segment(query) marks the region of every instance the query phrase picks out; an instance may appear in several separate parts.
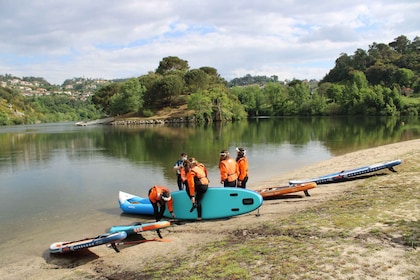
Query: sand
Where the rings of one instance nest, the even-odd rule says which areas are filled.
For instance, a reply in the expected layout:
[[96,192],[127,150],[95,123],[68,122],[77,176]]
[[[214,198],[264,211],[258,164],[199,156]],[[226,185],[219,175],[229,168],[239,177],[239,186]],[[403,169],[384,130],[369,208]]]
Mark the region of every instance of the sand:
[[[109,276],[113,274],[139,270],[143,264],[159,257],[169,255],[176,259],[187,253],[191,249],[191,245],[197,243],[201,244],[221,239],[236,229],[263,223],[281,215],[285,216],[304,208],[333,198],[349,188],[357,184],[357,180],[345,183],[345,187],[339,187],[335,184],[322,185],[310,190],[311,196],[298,198],[275,200],[267,200],[258,211],[224,220],[195,222],[172,226],[161,231],[162,235],[171,242],[149,242],[134,246],[122,248],[119,254],[110,248],[103,246],[94,247],[85,252],[69,256],[57,256],[41,255],[32,257],[0,269],[0,279],[32,279],[36,280],[57,279],[110,279]],[[289,180],[313,177],[343,170],[390,160],[401,159],[403,163],[395,169],[404,170],[404,157],[414,153],[420,154],[420,139],[358,151],[335,157],[322,162],[295,170],[261,182],[253,182],[248,185],[248,189],[256,189],[273,186],[286,185]],[[143,232],[143,237],[149,239],[157,237],[155,232]],[[358,278],[363,278],[360,274]]]

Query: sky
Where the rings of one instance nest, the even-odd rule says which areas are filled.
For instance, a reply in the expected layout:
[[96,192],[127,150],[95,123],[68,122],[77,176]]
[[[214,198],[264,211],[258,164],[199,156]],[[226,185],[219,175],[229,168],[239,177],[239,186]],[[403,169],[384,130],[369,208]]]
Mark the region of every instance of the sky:
[[174,56],[187,61],[191,70],[206,66],[215,68],[226,81],[247,75],[277,76],[279,80],[308,79],[321,79],[334,67],[336,59],[342,54],[352,55],[358,49],[368,50],[372,43],[389,43],[399,36],[404,35],[411,41],[420,34],[420,0],[351,0],[325,1],[321,0],[123,0],[0,0],[0,75],[10,74],[19,77],[42,77],[52,84],[60,85],[67,79],[78,77],[88,78],[115,79],[137,77],[155,71],[162,59],[169,56]]

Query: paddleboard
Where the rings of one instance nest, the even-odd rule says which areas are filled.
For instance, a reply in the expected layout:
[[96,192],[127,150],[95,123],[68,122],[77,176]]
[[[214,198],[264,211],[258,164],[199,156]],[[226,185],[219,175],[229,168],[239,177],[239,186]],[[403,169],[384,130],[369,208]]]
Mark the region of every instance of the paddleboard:
[[114,226],[110,228],[108,232],[111,233],[119,232],[123,231],[127,233],[128,234],[132,234],[146,231],[155,230],[168,227],[172,224],[168,221],[158,221],[160,222],[146,223],[137,223],[130,225]]
[[[256,210],[262,205],[263,199],[260,194],[252,190],[239,188],[217,187],[209,187],[204,195],[202,202],[202,219],[217,219],[241,215]],[[177,191],[171,193],[174,211],[177,219],[186,219],[193,220],[197,219],[197,208],[192,209],[192,204],[190,199],[185,190]],[[167,208],[164,213],[164,217],[172,217]]]
[[392,161],[379,163],[361,167],[355,169],[349,170],[344,170],[339,172],[333,173],[318,177],[308,179],[296,180],[289,181],[289,185],[300,184],[310,182],[314,182],[318,184],[323,184],[335,182],[339,182],[359,176],[365,174],[378,171],[384,169],[388,169],[393,172],[397,172],[392,168],[395,166],[401,164],[402,161],[399,159]]
[[302,191],[304,192],[306,196],[310,196],[308,192],[309,189],[313,189],[318,185],[314,182],[307,182],[309,183],[305,183],[299,184],[274,187],[269,187],[257,190],[256,191],[262,195],[263,199],[271,199],[283,196],[283,195]]
[[51,244],[49,250],[50,253],[66,253],[82,249],[85,249],[105,244],[118,242],[126,238],[128,234],[123,231],[122,232],[118,232],[110,234],[111,233],[104,234],[91,238],[87,238],[80,240],[76,241],[58,242]]

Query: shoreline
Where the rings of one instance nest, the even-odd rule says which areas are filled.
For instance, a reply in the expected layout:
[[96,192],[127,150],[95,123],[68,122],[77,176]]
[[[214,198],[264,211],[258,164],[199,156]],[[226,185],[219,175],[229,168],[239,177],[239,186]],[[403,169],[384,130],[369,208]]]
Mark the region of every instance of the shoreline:
[[[54,279],[109,279],[108,276],[118,272],[131,271],[141,271],[142,266],[164,256],[171,255],[175,258],[185,256],[192,244],[204,244],[223,239],[227,235],[239,229],[251,228],[281,217],[285,217],[300,210],[332,199],[345,191],[355,187],[364,179],[354,181],[320,185],[309,191],[311,197],[305,197],[303,192],[295,194],[302,196],[284,199],[266,200],[258,211],[259,216],[254,212],[224,220],[205,221],[172,226],[162,231],[163,238],[172,240],[169,242],[151,242],[122,249],[120,254],[105,246],[99,246],[91,248],[88,253],[72,257],[62,256],[43,256],[41,251],[37,257],[32,257],[0,269],[0,279],[33,279],[37,280]],[[258,189],[262,186],[272,187],[278,186],[280,182],[287,182],[292,179],[302,179],[308,177],[314,177],[346,169],[350,169],[385,161],[401,159],[403,164],[396,166],[397,172],[406,169],[404,157],[415,152],[420,154],[420,139],[416,139],[363,150],[334,157],[315,164],[309,165],[262,181],[249,183],[248,189]],[[143,236],[148,239],[157,237],[155,232],[144,232]],[[380,170],[389,175],[392,172]]]

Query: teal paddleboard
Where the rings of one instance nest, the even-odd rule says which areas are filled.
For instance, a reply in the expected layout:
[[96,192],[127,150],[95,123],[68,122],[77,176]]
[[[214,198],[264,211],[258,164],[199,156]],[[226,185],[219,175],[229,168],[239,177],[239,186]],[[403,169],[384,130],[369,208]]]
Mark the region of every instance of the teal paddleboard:
[[[202,219],[214,219],[225,218],[245,214],[257,209],[263,204],[263,199],[261,195],[255,191],[239,188],[217,187],[209,187],[202,201]],[[192,205],[190,198],[184,190],[182,191],[176,191],[171,193],[173,201],[174,214],[175,213],[177,219],[188,219],[193,220],[197,219],[197,210],[195,207],[191,213]],[[171,216],[167,208],[163,216],[167,217],[171,217]]]

